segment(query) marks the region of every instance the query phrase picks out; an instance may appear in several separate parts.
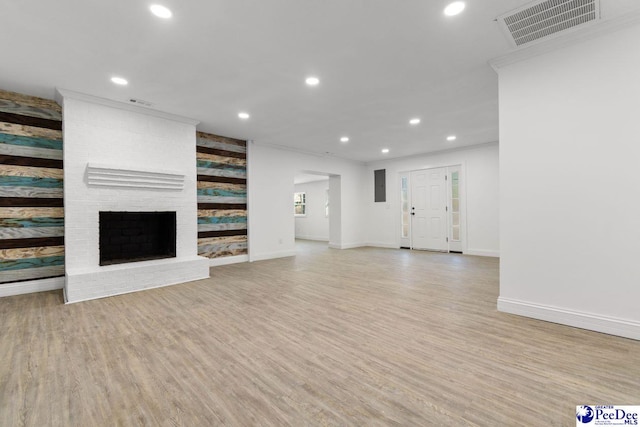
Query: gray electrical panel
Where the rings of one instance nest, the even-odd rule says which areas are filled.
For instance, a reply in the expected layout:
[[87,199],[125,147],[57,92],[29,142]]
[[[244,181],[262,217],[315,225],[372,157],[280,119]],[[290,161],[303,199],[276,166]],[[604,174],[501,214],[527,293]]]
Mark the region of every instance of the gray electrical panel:
[[386,202],[386,169],[374,170],[374,186],[375,202]]

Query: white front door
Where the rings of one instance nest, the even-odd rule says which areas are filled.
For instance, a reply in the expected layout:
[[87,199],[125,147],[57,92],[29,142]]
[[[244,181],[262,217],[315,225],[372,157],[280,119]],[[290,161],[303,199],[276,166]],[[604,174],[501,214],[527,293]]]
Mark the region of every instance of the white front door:
[[448,233],[447,220],[447,193],[446,180],[447,172],[446,168],[411,171],[411,225],[412,248],[440,251],[448,251],[447,237]]

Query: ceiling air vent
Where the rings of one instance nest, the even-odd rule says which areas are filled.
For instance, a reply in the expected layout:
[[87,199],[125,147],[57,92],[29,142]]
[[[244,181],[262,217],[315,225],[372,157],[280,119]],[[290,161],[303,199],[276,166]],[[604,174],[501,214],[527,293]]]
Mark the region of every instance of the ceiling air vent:
[[139,99],[134,98],[130,98],[129,101],[134,104],[146,107],[152,107],[153,105],[151,102]]
[[498,17],[497,20],[510,41],[516,48],[536,41],[597,20],[600,19],[599,0],[547,0],[545,1],[537,1]]

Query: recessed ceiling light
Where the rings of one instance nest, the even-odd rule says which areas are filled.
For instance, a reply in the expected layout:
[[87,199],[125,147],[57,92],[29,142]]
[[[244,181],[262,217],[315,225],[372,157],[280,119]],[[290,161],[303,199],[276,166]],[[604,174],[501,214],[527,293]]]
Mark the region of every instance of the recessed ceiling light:
[[318,78],[313,76],[309,76],[311,77],[307,77],[305,81],[307,85],[311,86],[315,86],[319,84],[319,82],[320,82]]
[[239,114],[238,112],[238,117],[241,119],[245,120],[250,118],[250,115],[248,113],[244,112],[240,112]]
[[348,142],[349,140],[349,138],[345,136],[344,136],[340,138],[340,141],[344,143]]
[[111,81],[115,84],[119,85],[123,85],[123,86],[128,84],[128,82],[125,78],[115,76],[111,78]]
[[446,137],[447,141],[452,141],[456,140],[457,137],[455,135],[451,135]]
[[385,148],[380,151],[384,154],[390,153],[388,152],[391,151],[387,148]]
[[167,19],[172,17],[172,13],[171,10],[164,6],[155,4],[150,6],[150,9],[152,13],[156,16],[160,18]]
[[444,14],[448,16],[453,16],[457,15],[462,12],[465,8],[465,3],[462,1],[457,1],[450,3],[444,10]]
[[409,123],[412,125],[416,125],[420,123],[422,121],[418,118],[414,118],[409,121]]

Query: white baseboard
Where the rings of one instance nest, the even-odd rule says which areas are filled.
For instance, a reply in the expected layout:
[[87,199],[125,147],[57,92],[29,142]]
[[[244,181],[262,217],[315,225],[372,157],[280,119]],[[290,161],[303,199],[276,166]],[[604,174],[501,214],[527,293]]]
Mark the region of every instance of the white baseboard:
[[640,340],[640,322],[631,321],[588,313],[569,310],[558,307],[541,305],[507,298],[499,297],[497,305],[499,311],[551,322],[599,332],[633,339]]
[[299,236],[297,235],[296,234],[295,239],[304,240],[319,241],[324,242],[328,242],[329,240],[328,236],[309,236],[303,235]]
[[489,257],[500,257],[500,252],[495,250],[473,249],[468,249],[463,253],[466,255],[484,256]]
[[65,281],[65,277],[52,278],[26,281],[22,282],[11,283],[0,285],[0,297],[3,297],[38,292],[62,289],[64,288]]
[[335,249],[349,249],[367,246],[367,244],[365,243],[353,243],[337,244],[329,242],[329,247]]
[[247,262],[249,261],[249,255],[238,255],[236,256],[231,256],[219,258],[213,258],[209,260],[210,267],[226,265],[238,263]]
[[397,244],[386,243],[378,242],[369,242],[365,244],[367,245],[365,246],[380,248],[398,249],[401,247]]
[[258,254],[249,254],[249,261],[251,262],[271,259],[287,257],[296,256],[296,250],[289,250],[287,251],[283,251],[273,252]]

